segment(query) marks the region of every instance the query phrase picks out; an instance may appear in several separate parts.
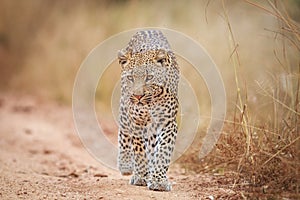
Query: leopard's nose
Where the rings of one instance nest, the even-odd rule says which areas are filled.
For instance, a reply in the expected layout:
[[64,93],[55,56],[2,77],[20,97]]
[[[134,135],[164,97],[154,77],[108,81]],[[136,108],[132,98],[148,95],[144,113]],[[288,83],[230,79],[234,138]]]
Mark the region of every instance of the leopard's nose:
[[142,95],[134,95],[136,99],[137,98],[139,100],[144,96]]

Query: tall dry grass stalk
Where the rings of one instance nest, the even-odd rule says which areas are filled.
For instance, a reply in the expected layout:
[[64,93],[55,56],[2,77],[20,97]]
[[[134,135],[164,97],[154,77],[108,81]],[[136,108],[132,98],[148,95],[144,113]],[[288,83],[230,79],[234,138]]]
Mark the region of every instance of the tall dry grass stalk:
[[[252,80],[257,85],[256,95],[261,96],[255,102],[251,101],[250,94],[253,90],[246,81],[250,81],[245,74],[247,65],[240,59],[243,55],[240,51],[240,44],[234,32],[237,27],[233,27],[230,18],[230,12],[226,0],[222,0],[223,18],[228,31],[228,41],[230,49],[229,57],[234,75],[235,88],[236,94],[235,107],[232,111],[228,111],[227,118],[219,141],[214,150],[210,155],[200,162],[193,160],[190,166],[185,165],[187,168],[197,172],[212,172],[218,174],[229,174],[234,177],[235,182],[227,182],[226,185],[239,191],[246,197],[251,197],[255,196],[259,198],[265,195],[270,198],[279,196],[295,199],[299,197],[300,176],[299,172],[300,168],[300,85],[300,26],[289,15],[284,5],[284,1],[276,1],[253,2],[248,0],[244,0],[244,3],[250,6],[254,6],[257,10],[273,17],[277,20],[278,25],[278,29],[274,30],[265,29],[266,32],[274,35],[273,41],[274,45],[274,58],[279,64],[271,67],[272,71],[269,71],[270,81],[264,76],[264,81]],[[251,37],[251,40],[256,39]]]
[[231,25],[226,6],[226,2],[222,1],[225,22],[226,22],[229,34],[229,41],[232,52],[230,56],[235,77],[236,89],[236,109],[233,115],[233,121],[226,121],[227,125],[215,152],[213,161],[211,167],[220,167],[220,163],[224,166],[230,166],[236,170],[236,182],[233,187],[243,186],[247,186],[251,192],[266,193],[290,192],[298,196],[299,192],[300,178],[299,174],[300,160],[300,154],[299,150],[300,144],[300,120],[299,84],[300,82],[300,64],[299,59],[296,65],[289,60],[290,56],[287,49],[292,47],[298,56],[300,55],[300,27],[289,15],[282,1],[267,1],[268,5],[263,5],[247,0],[245,2],[276,18],[278,22],[279,29],[271,31],[275,34],[274,42],[281,42],[281,50],[274,49],[274,55],[282,68],[283,73],[271,72],[273,79],[273,84],[266,86],[257,82],[260,92],[273,106],[273,110],[262,110],[262,112],[269,112],[273,114],[272,120],[263,119],[261,120],[255,118],[248,105],[248,94],[247,84],[242,88],[240,83],[244,80],[241,72],[242,64],[240,60],[239,49],[239,45],[234,35],[234,29]]
[[[246,144],[245,155],[240,161],[238,167],[238,171],[240,170],[242,159],[248,157],[250,152],[250,145],[251,139],[250,132],[248,124],[249,124],[249,119],[246,100],[247,100],[247,92],[246,90],[245,97],[245,98],[241,97],[243,96],[242,92],[243,92],[240,85],[241,75],[239,68],[241,68],[241,63],[238,49],[238,45],[235,39],[234,35],[229,18],[228,13],[226,9],[224,0],[222,0],[222,4],[225,18],[225,21],[229,31],[229,42],[230,47],[232,50],[230,57],[234,69],[234,73],[236,88],[237,93],[236,98],[236,109],[234,113],[234,125],[237,124],[237,120],[239,121],[241,126],[240,125],[241,131],[245,134],[246,140]],[[240,115],[238,120],[237,116]],[[238,109],[239,113],[237,113],[237,109]],[[236,127],[233,128],[236,130]]]

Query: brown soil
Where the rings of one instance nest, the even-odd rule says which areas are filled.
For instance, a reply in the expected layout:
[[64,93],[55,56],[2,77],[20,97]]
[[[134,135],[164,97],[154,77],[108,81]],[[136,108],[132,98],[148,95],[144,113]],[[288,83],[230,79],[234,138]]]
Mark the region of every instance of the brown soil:
[[178,164],[174,163],[169,171],[169,177],[173,184],[173,190],[170,192],[161,192],[149,191],[147,188],[128,185],[129,177],[120,176],[119,172],[107,168],[96,161],[84,148],[78,138],[73,124],[72,111],[70,107],[60,105],[56,103],[45,101],[35,97],[13,94],[0,94],[0,101],[0,199],[145,199],[221,199],[238,199],[242,198],[242,192],[232,188],[235,181],[225,176],[215,176],[207,174],[194,174],[185,172]]

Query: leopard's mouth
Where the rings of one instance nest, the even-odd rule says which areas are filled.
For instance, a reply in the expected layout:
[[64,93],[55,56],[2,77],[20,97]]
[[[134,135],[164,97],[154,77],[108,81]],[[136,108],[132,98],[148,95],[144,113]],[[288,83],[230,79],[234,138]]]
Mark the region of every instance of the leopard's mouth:
[[139,95],[137,95],[133,94],[134,97],[139,100],[143,97],[145,96],[145,94]]
[[130,96],[130,102],[137,105],[142,105],[142,106],[150,103],[152,100],[151,96],[144,94],[140,95],[136,95],[134,94]]

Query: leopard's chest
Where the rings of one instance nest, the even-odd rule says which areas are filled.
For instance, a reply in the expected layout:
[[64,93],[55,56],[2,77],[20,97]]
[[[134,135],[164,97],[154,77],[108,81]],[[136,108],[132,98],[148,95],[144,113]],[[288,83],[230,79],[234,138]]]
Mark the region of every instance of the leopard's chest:
[[150,111],[151,107],[148,105],[138,105],[136,104],[130,103],[126,106],[128,106],[128,115],[129,119],[134,125],[143,127],[148,126],[151,122],[151,118]]

